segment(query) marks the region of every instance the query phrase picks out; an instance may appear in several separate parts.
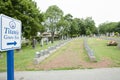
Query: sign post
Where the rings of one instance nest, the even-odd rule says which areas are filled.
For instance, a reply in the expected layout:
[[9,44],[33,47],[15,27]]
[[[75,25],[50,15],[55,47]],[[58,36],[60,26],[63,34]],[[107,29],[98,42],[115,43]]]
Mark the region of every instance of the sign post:
[[0,14],[0,51],[7,51],[7,80],[14,80],[14,49],[20,49],[21,47],[21,21],[15,19],[2,14]]
[[14,50],[8,50],[7,53],[7,80],[14,80]]

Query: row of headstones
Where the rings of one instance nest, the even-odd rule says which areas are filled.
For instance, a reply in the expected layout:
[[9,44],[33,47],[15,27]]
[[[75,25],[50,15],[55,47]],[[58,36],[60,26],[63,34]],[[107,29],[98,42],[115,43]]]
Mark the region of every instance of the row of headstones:
[[73,39],[69,39],[67,40],[61,41],[61,42],[54,46],[48,47],[48,49],[42,50],[38,52],[35,53],[35,55],[34,62],[32,63],[37,64],[38,64],[46,58],[50,56],[50,54],[51,54],[61,47],[65,45],[67,43],[71,41]]
[[71,39],[70,39],[62,41],[56,45],[54,46],[48,47],[48,49],[42,50],[40,52],[36,52],[36,56],[34,57],[38,58],[45,55],[50,53],[54,50],[59,48],[65,44],[66,43],[72,40],[77,39],[75,38]]
[[87,43],[87,39],[85,37],[84,41],[84,45],[85,49],[86,50],[89,57],[91,61],[96,61],[96,57],[94,56],[94,52],[89,46]]
[[120,39],[119,38],[115,39],[117,38],[107,38],[99,37],[102,39],[109,40],[113,40],[119,42],[120,42]]

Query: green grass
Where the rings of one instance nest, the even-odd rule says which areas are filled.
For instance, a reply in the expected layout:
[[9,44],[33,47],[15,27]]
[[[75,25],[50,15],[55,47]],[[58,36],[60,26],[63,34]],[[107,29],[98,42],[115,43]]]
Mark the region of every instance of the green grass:
[[[15,70],[28,70],[27,67],[27,65],[28,67],[30,63],[33,63],[33,59],[35,56],[35,52],[38,51],[46,49],[50,46],[57,44],[59,41],[55,41],[54,44],[50,44],[50,43],[47,45],[42,46],[44,47],[40,47],[40,44],[37,45],[35,49],[32,49],[32,46],[25,47],[20,50],[19,52],[15,51],[14,56],[14,65],[15,63],[14,67],[15,65]],[[0,72],[6,71],[6,67],[7,69],[6,65],[7,61],[6,63],[6,52],[4,52],[2,53],[3,57],[4,58],[0,59]]]
[[67,44],[66,46],[64,46],[58,50],[56,51],[46,59],[42,62],[39,64],[44,64],[52,60],[58,56],[60,55],[60,53],[64,52],[68,46]]
[[[69,47],[72,45],[72,46],[76,46],[77,45],[73,45],[77,42],[83,43],[82,39],[80,39],[78,40],[72,41],[68,43],[67,44],[56,51],[51,55],[49,56],[51,57],[49,57],[42,62],[40,63],[43,64],[44,64],[50,61],[51,60],[52,60],[60,55],[62,55],[67,49]],[[79,49],[81,48],[77,47],[77,48],[74,47],[71,49],[75,52],[79,52]]]
[[[63,63],[62,62],[63,66],[61,66],[63,67],[59,66],[57,68],[53,66],[52,67],[47,69],[43,67],[43,68],[40,69],[47,70],[67,70],[80,69],[84,69],[84,67],[79,63],[76,64],[76,58],[80,61],[80,60],[84,60],[87,61],[88,60],[90,62],[88,59],[89,59],[87,53],[85,53],[85,50],[83,46],[83,39],[77,39],[75,40],[74,40],[70,42],[64,46],[62,47],[51,55],[46,59],[39,64],[39,66],[47,65],[48,64],[53,61],[53,62],[57,60],[58,57],[63,55],[64,56],[65,54],[66,57],[61,58],[61,61],[63,59],[67,60],[64,58],[69,58],[71,63],[71,67],[70,65],[66,66],[65,67]],[[72,57],[70,56],[73,55],[76,54],[77,57]],[[52,63],[50,64],[52,65],[58,65],[56,63],[58,62],[54,63],[56,64]],[[67,57],[66,55],[67,53],[69,57]],[[72,53],[73,54],[70,53],[71,51]],[[37,69],[39,70],[38,67]]]
[[99,61],[104,58],[107,58],[111,60],[112,62],[111,68],[112,67],[120,67],[120,49],[116,46],[107,46],[107,44],[108,40],[105,40],[93,38],[89,38],[88,41],[89,46],[93,49],[95,53],[94,53],[98,61]]
[[64,67],[62,68],[56,68],[52,70],[70,70],[81,69],[85,69],[81,67]]
[[[106,45],[108,41],[106,40],[99,39],[95,38],[89,38],[88,41],[89,46],[93,49],[95,53],[94,53],[96,57],[98,62],[102,60],[104,58],[105,58],[111,61],[113,63],[109,66],[112,67],[120,67],[120,49],[116,46],[106,46]],[[43,50],[49,47],[50,46],[57,44],[60,41],[57,41],[53,44],[49,44],[42,47],[40,47],[39,43],[35,49],[34,48],[33,50],[31,46],[25,47],[20,51],[19,52],[15,51],[14,58],[15,58],[14,62],[15,60],[15,70],[19,71],[30,70],[30,71],[37,70],[33,68],[29,68],[29,66],[33,65],[33,60],[35,56],[35,52],[38,51]],[[87,55],[87,53],[84,48],[81,48],[84,46],[83,43],[83,39],[80,39],[73,41],[66,45],[62,47],[51,55],[47,59],[40,63],[41,64],[45,64],[52,60],[63,53],[68,47],[72,46],[72,49],[71,50],[76,53],[77,52],[79,52],[79,49],[82,49],[82,53],[84,54],[79,54],[79,58],[84,60],[84,61],[89,63],[90,61],[90,60]],[[2,53],[3,57],[4,58],[0,59],[0,72],[2,72],[6,71],[6,52],[4,52]],[[75,67],[70,67],[56,68],[52,70],[65,70],[80,69],[84,69],[84,66],[80,66],[82,65]],[[93,67],[87,67],[90,69]],[[77,45],[76,45],[72,43],[76,43]],[[81,45],[82,47],[80,48]],[[77,47],[75,46],[79,46]],[[39,68],[38,70],[40,70]],[[43,70],[42,68],[41,70]]]
[[65,46],[64,46],[58,50],[56,51],[51,55],[39,64],[42,65],[40,64],[45,64],[56,58],[56,57],[60,55],[60,53],[64,52],[66,49],[67,46],[68,48],[68,44]]

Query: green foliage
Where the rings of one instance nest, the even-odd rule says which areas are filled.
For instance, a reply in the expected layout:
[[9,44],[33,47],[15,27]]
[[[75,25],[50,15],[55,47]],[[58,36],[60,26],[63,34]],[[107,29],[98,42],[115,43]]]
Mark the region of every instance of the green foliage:
[[118,38],[119,34],[118,31],[117,33],[116,31],[115,34]]
[[69,37],[70,35],[71,28],[72,24],[72,22],[73,18],[72,20],[73,16],[70,14],[66,14],[64,17],[64,18],[66,25],[64,31],[65,33],[66,31],[66,37]]
[[[45,13],[40,13],[39,9],[37,7],[36,3],[32,0],[0,0],[0,13],[2,13],[7,15],[13,17],[22,21],[22,34],[25,38],[30,39],[38,34],[37,33],[37,32],[41,32],[41,33],[45,31],[45,27],[47,27],[51,33],[52,35],[52,43],[54,39],[54,36],[55,32],[60,33],[60,35],[68,37],[68,36],[77,35],[75,36],[84,35],[82,34],[87,35],[88,31],[90,30],[92,35],[94,33],[96,29],[95,24],[91,17],[87,17],[86,19],[74,18],[73,20],[73,16],[70,14],[66,14],[63,18],[63,12],[58,6],[54,5],[50,6]],[[41,25],[41,22],[44,22],[44,25]],[[87,30],[88,28],[89,30]]]
[[86,32],[86,34],[90,33],[89,34],[91,33],[92,35],[95,31],[95,27],[96,29],[94,20],[92,20],[92,17],[87,17],[85,20]]
[[63,16],[59,22],[58,21],[57,27],[60,27],[58,28],[60,36],[64,38],[65,39],[69,37],[71,25],[72,25],[72,15],[70,14],[65,15],[64,18]]
[[87,17],[86,19],[74,18],[74,20],[71,14],[68,14],[64,16],[59,22],[58,26],[62,28],[62,31],[60,28],[61,32],[60,33],[64,36],[68,37],[68,35],[72,37],[76,36],[85,35],[98,34],[98,31],[96,27],[95,28],[95,23],[93,19],[92,21],[92,17]]
[[86,30],[86,35],[91,35],[91,32],[89,28]]
[[92,17],[88,17],[85,19],[74,18],[72,21],[72,23],[70,27],[70,32],[71,36],[74,35],[78,36],[81,35],[88,35],[95,34],[97,30],[95,26],[95,23],[93,19],[92,21]]
[[57,24],[59,21],[59,19],[60,21],[63,15],[63,11],[58,7],[59,6],[53,5],[51,6],[50,6],[47,10],[45,14],[45,18],[46,20],[45,24],[47,24],[47,26],[51,33],[52,37],[52,44],[54,40],[54,35],[57,30]]
[[79,28],[78,19],[76,18],[75,17],[72,21],[71,27],[70,28],[70,32],[72,38],[73,35],[77,35],[79,30]]
[[120,22],[118,22],[115,30],[120,33]]
[[45,19],[49,22],[45,24],[49,24],[49,26],[48,26],[51,32],[55,32],[56,28],[56,26],[58,22],[61,18],[63,15],[63,13],[61,9],[55,5],[51,6],[50,6],[47,10],[45,14]]
[[22,30],[23,36],[29,39],[33,36],[36,36],[37,32],[41,30],[42,27],[40,23],[43,21],[43,14],[41,13],[40,12],[37,7],[35,2],[31,0],[0,0],[0,13],[7,15],[20,20],[22,21]]
[[112,32],[119,31],[118,27],[118,23],[116,22],[106,22],[99,25],[99,32],[102,34],[106,34],[108,31],[109,33]]

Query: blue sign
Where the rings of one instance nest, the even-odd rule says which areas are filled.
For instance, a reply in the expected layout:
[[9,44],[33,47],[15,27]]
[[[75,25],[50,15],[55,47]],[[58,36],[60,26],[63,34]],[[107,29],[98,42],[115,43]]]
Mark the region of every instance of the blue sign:
[[0,51],[4,51],[16,49],[20,49],[21,47],[21,21],[19,20],[14,19],[5,15],[1,14],[0,17]]

